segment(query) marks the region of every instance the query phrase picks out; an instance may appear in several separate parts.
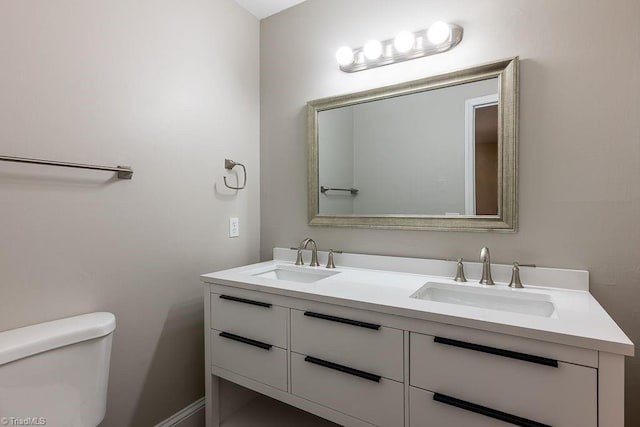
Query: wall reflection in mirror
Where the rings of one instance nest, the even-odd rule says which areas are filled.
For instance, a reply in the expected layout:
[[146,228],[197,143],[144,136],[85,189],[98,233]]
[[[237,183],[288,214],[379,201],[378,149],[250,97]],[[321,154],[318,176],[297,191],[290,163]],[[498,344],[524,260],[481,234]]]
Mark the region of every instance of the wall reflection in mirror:
[[[320,111],[318,115],[318,146],[319,182],[321,186],[337,189],[322,192],[319,196],[319,213],[345,215],[498,215],[498,78],[492,78],[453,86]],[[359,191],[345,191],[353,188]]]

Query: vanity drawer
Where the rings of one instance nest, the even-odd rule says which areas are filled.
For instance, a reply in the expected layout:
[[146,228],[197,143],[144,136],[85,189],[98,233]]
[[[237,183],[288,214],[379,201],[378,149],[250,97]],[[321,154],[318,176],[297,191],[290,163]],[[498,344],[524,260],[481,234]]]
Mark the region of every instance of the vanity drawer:
[[215,294],[211,293],[211,328],[232,333],[268,343],[281,348],[287,348],[287,327],[288,309],[265,302],[264,297],[260,293],[250,294],[250,297],[238,297],[231,294]]
[[215,330],[211,330],[211,364],[262,383],[287,391],[287,351],[283,349],[273,346],[268,347],[267,343],[256,342],[244,337]]
[[588,427],[597,425],[597,373],[596,369],[487,346],[439,337],[410,333],[410,385],[434,392],[556,427]]
[[422,390],[414,387],[410,387],[409,398],[410,427],[508,427],[514,425],[488,416],[476,413],[443,403],[434,400],[434,393]]
[[307,354],[348,366],[356,366],[365,371],[373,372],[387,378],[403,382],[403,331],[371,323],[358,321],[357,310],[345,317],[340,317],[329,315],[324,312],[291,310],[291,350],[303,354]]
[[[367,379],[356,375],[348,370],[337,370],[331,367],[323,366],[323,362],[334,362],[314,359],[295,353],[291,353],[291,367],[292,393],[298,396],[355,417],[381,427],[396,427],[404,425],[404,384],[395,381],[369,374]],[[368,374],[363,372],[357,372],[361,375]]]

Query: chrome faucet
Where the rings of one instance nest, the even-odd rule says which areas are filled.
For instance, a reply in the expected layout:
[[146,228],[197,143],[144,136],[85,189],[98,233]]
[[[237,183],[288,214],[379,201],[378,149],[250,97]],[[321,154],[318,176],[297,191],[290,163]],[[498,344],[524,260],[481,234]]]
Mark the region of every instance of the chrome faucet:
[[495,284],[491,276],[491,270],[490,253],[488,247],[482,247],[480,255],[480,261],[482,262],[483,266],[482,272],[482,276],[479,282],[480,284],[491,285],[495,285]]
[[310,238],[305,238],[300,244],[297,250],[297,257],[295,265],[304,265],[302,257],[302,250],[307,248],[308,245],[311,244],[312,257],[309,266],[316,267],[320,265],[317,259],[317,246],[314,240]]

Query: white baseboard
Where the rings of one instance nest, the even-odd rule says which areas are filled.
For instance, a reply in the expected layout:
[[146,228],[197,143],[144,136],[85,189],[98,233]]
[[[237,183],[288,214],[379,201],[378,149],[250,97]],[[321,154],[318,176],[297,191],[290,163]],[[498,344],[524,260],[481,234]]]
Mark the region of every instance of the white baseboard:
[[203,397],[184,408],[169,418],[157,424],[153,427],[190,427],[189,420],[190,418],[203,415],[198,412],[204,412],[205,402],[205,398]]

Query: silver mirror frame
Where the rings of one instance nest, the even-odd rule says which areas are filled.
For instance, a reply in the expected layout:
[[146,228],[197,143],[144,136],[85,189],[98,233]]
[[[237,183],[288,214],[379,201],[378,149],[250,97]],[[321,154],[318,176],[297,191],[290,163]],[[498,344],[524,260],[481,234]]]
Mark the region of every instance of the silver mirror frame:
[[[419,230],[498,232],[516,232],[518,227],[518,131],[519,85],[518,78],[519,58],[515,57],[509,59],[422,79],[350,94],[314,100],[307,103],[307,147],[308,169],[308,225],[319,226]],[[322,111],[372,101],[487,79],[498,78],[499,94],[498,133],[498,151],[500,155],[498,161],[498,202],[498,216],[462,216],[402,215],[393,214],[383,215],[319,215],[318,148],[318,113]]]

